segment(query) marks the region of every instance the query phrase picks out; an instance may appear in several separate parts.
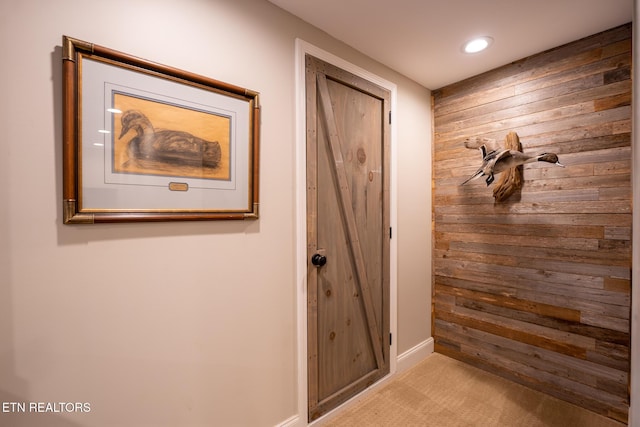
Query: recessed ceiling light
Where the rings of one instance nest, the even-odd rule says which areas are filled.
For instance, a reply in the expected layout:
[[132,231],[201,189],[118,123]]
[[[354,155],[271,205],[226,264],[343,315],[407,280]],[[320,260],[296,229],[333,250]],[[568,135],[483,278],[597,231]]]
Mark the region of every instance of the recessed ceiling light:
[[487,36],[478,37],[471,40],[467,42],[463,45],[463,51],[466,53],[477,53],[486,49],[492,44],[493,40],[492,38]]

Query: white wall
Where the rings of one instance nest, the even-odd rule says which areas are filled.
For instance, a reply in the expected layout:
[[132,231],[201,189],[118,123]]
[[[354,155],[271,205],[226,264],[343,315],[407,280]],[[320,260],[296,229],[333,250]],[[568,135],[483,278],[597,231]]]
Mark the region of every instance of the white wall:
[[[432,198],[432,186],[431,100],[425,105],[425,93],[412,86],[402,85],[398,87],[399,111],[397,122],[399,136],[398,147],[399,152],[398,205],[398,231],[396,235],[399,241],[398,258],[398,354],[400,355],[423,343],[425,338],[431,336],[431,306],[432,276],[431,272]],[[425,314],[429,318],[425,322]]]
[[[296,419],[298,390],[295,272],[295,145],[294,42],[297,36],[398,85],[398,231],[399,276],[398,285],[399,355],[430,337],[431,112],[429,91],[380,65],[263,0],[111,0],[5,0],[0,3],[0,44],[2,48],[0,126],[2,133],[0,157],[0,402],[89,402],[90,413],[13,414],[0,412],[0,425],[95,426],[270,426]],[[248,222],[166,223],[72,226],[62,225],[61,39],[63,34],[261,92],[262,116],[260,220]]]

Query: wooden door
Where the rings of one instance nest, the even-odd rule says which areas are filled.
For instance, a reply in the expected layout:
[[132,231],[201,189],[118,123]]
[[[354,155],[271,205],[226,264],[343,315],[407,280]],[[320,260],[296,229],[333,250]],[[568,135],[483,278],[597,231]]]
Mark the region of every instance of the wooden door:
[[389,217],[390,93],[379,86],[311,56],[306,56],[307,198],[308,316],[308,398],[309,420],[314,420],[366,388],[388,373],[390,341],[389,302],[390,275],[389,270],[390,225]]

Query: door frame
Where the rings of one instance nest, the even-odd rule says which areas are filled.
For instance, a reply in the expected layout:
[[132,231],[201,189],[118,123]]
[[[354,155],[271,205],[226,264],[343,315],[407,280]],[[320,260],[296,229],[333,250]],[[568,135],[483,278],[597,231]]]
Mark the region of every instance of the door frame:
[[297,357],[298,415],[295,425],[301,426],[312,425],[330,417],[339,409],[358,400],[387,381],[396,372],[397,358],[397,191],[397,126],[392,118],[390,142],[390,225],[393,231],[390,243],[390,313],[390,331],[393,337],[389,353],[390,370],[388,375],[366,390],[309,424],[307,420],[308,405],[307,356],[307,259],[306,200],[306,118],[305,73],[305,55],[308,54],[374,83],[388,90],[391,94],[391,105],[392,117],[396,110],[397,85],[300,39],[296,39],[295,44],[296,53],[295,60],[296,73],[295,86],[296,129],[295,142],[296,171],[295,184],[296,228],[296,281],[297,327]]

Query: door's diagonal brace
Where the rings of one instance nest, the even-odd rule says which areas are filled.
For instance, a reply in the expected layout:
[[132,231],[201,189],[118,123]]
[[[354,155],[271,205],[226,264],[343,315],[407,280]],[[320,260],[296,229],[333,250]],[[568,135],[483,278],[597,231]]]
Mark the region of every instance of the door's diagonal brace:
[[355,265],[356,273],[366,315],[369,334],[373,347],[378,368],[382,368],[384,364],[384,358],[375,313],[374,306],[359,238],[355,217],[352,206],[352,197],[348,182],[341,149],[341,143],[338,133],[325,74],[317,73],[317,85],[321,108],[324,114],[330,151],[333,159],[339,188],[339,198],[346,225],[351,251]]

